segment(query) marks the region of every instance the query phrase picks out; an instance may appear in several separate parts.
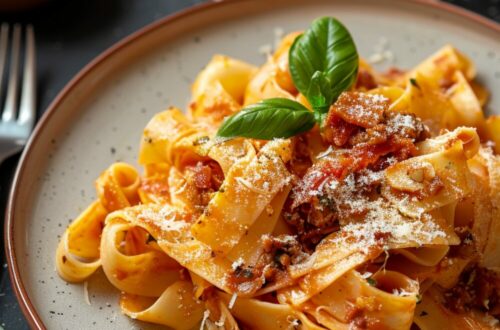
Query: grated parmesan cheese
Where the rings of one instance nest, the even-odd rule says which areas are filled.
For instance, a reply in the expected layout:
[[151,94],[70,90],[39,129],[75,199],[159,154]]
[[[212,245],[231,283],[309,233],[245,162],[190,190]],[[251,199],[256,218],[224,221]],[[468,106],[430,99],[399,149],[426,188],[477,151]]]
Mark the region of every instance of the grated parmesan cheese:
[[85,303],[90,306],[91,304],[89,296],[88,287],[88,281],[85,281],[84,283],[83,290]]
[[232,309],[234,306],[235,302],[237,298],[237,294],[235,293],[234,292],[229,302],[228,307],[230,309]]
[[263,44],[265,45],[261,45],[258,49],[259,54],[267,56],[271,56],[272,52],[272,48],[271,44]]
[[140,214],[138,214],[137,218],[146,222],[152,222],[156,225],[159,225],[163,231],[175,231],[179,232],[187,228],[188,224],[181,220],[177,219],[177,213],[175,209],[168,205],[164,205],[161,209],[157,211],[149,208],[142,210]]
[[332,146],[330,145],[327,149],[316,156],[316,159],[321,159],[326,157],[330,155],[334,151]]
[[381,37],[373,47],[374,53],[368,57],[368,61],[373,64],[381,63],[382,62],[387,61],[392,63],[395,59],[395,57],[393,53],[390,49],[390,44],[389,40],[385,37]]
[[206,321],[207,321],[210,315],[210,311],[209,310],[205,310],[203,316],[202,322],[201,322],[199,330],[204,330],[205,328]]
[[[256,187],[251,183],[247,180],[241,177],[236,177],[235,179],[236,181],[250,190],[256,193],[267,195],[269,194],[269,192],[262,189]],[[269,183],[268,182],[264,182],[263,186],[266,187],[266,183],[267,183],[267,187],[269,187]]]
[[[345,244],[347,240],[355,248],[368,253],[370,247],[382,244],[386,248],[396,245],[416,244],[420,245],[430,243],[439,238],[447,238],[446,233],[434,222],[430,215],[424,213],[424,210],[419,210],[410,216],[401,212],[401,206],[410,201],[404,200],[389,200],[382,194],[375,198],[369,197],[363,192],[365,188],[373,184],[383,184],[385,180],[384,171],[364,170],[355,174],[348,175],[343,181],[333,180],[322,183],[318,189],[312,193],[316,195],[327,196],[336,205],[343,234],[332,238],[334,244]],[[355,215],[362,213],[362,218],[357,221]]]
[[488,324],[489,325],[492,327],[497,327],[500,322],[498,319],[490,315],[486,314],[486,316]]
[[368,57],[368,61],[373,64],[375,64],[380,63],[384,61],[384,58],[382,54],[378,53],[374,53]]
[[393,295],[401,297],[406,297],[415,295],[415,293],[414,292],[410,292],[403,290],[405,289],[400,289],[394,288],[392,292]]
[[240,256],[240,258],[233,262],[231,266],[231,267],[233,271],[239,268],[244,265],[244,261]]
[[288,329],[300,329],[301,321],[298,319],[289,315],[287,318],[287,323],[288,321],[289,325]]
[[224,327],[226,318],[226,314],[222,314],[220,319],[214,324],[218,327]]
[[274,30],[274,38],[275,36],[274,43],[274,47],[276,50],[279,46],[283,37],[285,32],[283,28],[279,27],[275,27]]
[[374,274],[370,272],[366,272],[362,274],[360,274],[362,278],[366,279],[371,277],[371,276]]

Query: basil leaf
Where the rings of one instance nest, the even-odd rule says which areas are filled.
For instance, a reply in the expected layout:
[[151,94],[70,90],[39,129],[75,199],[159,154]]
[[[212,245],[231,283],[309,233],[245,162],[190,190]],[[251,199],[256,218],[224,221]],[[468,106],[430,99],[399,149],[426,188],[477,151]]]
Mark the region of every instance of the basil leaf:
[[316,122],[320,124],[320,127],[323,127],[323,124],[328,114],[327,112],[321,112],[317,111],[313,113],[316,120]]
[[224,137],[243,137],[267,140],[275,138],[287,138],[309,130],[315,125],[314,114],[301,104],[295,101],[283,98],[270,98],[248,106],[225,120],[217,132],[217,136]]
[[332,92],[329,86],[331,86],[331,82],[329,78],[324,72],[316,71],[313,75],[311,79],[309,87],[306,95],[307,95],[308,100],[313,108],[317,112],[323,113],[328,111],[330,103],[330,101],[333,97]]
[[338,97],[344,91],[350,88],[356,80],[358,68],[358,54],[353,40],[348,30],[337,20],[331,17],[324,17],[315,20],[307,31],[296,39],[289,50],[289,68],[295,86],[308,100],[316,111],[323,113],[328,112],[329,107]]

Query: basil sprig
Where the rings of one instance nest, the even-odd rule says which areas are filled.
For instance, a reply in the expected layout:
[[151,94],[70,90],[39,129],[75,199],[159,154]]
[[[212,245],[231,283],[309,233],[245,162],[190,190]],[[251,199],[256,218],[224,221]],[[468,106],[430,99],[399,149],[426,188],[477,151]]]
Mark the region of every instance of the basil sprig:
[[295,86],[308,100],[315,112],[327,113],[331,104],[335,102],[339,95],[353,85],[356,80],[359,60],[356,47],[350,34],[343,24],[334,18],[324,17],[315,20],[307,31],[296,39],[289,50],[289,68]]
[[292,100],[284,98],[272,98],[263,100],[255,104],[249,105],[239,112],[225,120],[223,124],[218,130],[217,135],[223,137],[232,137],[237,136],[267,140],[275,138],[287,138],[309,130],[314,126],[315,122],[313,113],[301,104]]
[[310,111],[301,104],[295,101],[283,98],[268,99],[246,107],[236,114],[226,119],[218,130],[217,135],[221,137],[233,137],[237,136],[269,140],[275,138],[287,138],[306,131],[312,128],[316,122],[321,125],[328,111],[331,104],[335,102],[340,94],[351,87],[356,80],[358,68],[358,54],[353,40],[347,29],[337,20],[331,17],[325,17],[314,20],[309,29],[295,40],[289,51],[289,67],[292,79],[296,87],[307,99],[315,112]]

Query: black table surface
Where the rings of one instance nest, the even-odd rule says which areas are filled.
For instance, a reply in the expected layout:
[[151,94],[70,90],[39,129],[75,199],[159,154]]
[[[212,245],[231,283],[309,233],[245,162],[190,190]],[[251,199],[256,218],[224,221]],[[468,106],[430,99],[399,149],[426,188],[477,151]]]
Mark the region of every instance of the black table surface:
[[[33,23],[36,34],[37,53],[38,95],[37,108],[39,117],[62,88],[82,67],[111,45],[138,29],[160,18],[204,1],[198,0],[94,0],[79,1],[52,0],[37,8],[26,12],[16,13],[0,13],[0,22],[19,23]],[[29,327],[20,309],[11,287],[4,255],[4,247],[1,243],[0,252],[2,259],[0,266],[1,275],[0,282],[0,329],[28,329]],[[450,2],[476,12],[500,22],[500,0],[446,0]],[[4,214],[6,200],[13,173],[19,156],[17,155],[5,161],[0,167],[0,214]],[[0,223],[0,233],[3,238],[3,227]]]

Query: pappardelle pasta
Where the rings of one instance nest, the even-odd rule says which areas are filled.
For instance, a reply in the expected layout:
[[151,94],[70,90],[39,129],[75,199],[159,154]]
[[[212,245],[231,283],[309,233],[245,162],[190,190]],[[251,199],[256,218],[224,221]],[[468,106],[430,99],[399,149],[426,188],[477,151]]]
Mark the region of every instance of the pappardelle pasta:
[[[500,311],[500,117],[485,118],[482,109],[489,93],[475,81],[475,64],[451,45],[446,45],[410,71],[395,69],[379,73],[363,60],[355,58],[354,80],[325,107],[316,104],[312,92],[304,93],[290,71],[290,48],[299,47],[308,34],[290,33],[261,67],[217,54],[197,76],[186,114],[174,107],[155,115],[144,129],[139,156],[142,174],[129,164],[115,162],[96,179],[97,199],[67,227],[56,251],[57,272],[67,282],[83,282],[101,267],[110,282],[121,292],[120,309],[131,318],[179,329],[490,329],[498,327]],[[254,106],[279,98],[279,109],[294,107],[277,127],[287,127],[299,112],[307,118],[314,110],[320,113],[308,127],[294,126],[299,132],[285,138],[220,137],[218,130],[237,114],[268,111]],[[246,131],[260,119],[236,123]],[[278,110],[266,119],[271,126],[279,115]]]

